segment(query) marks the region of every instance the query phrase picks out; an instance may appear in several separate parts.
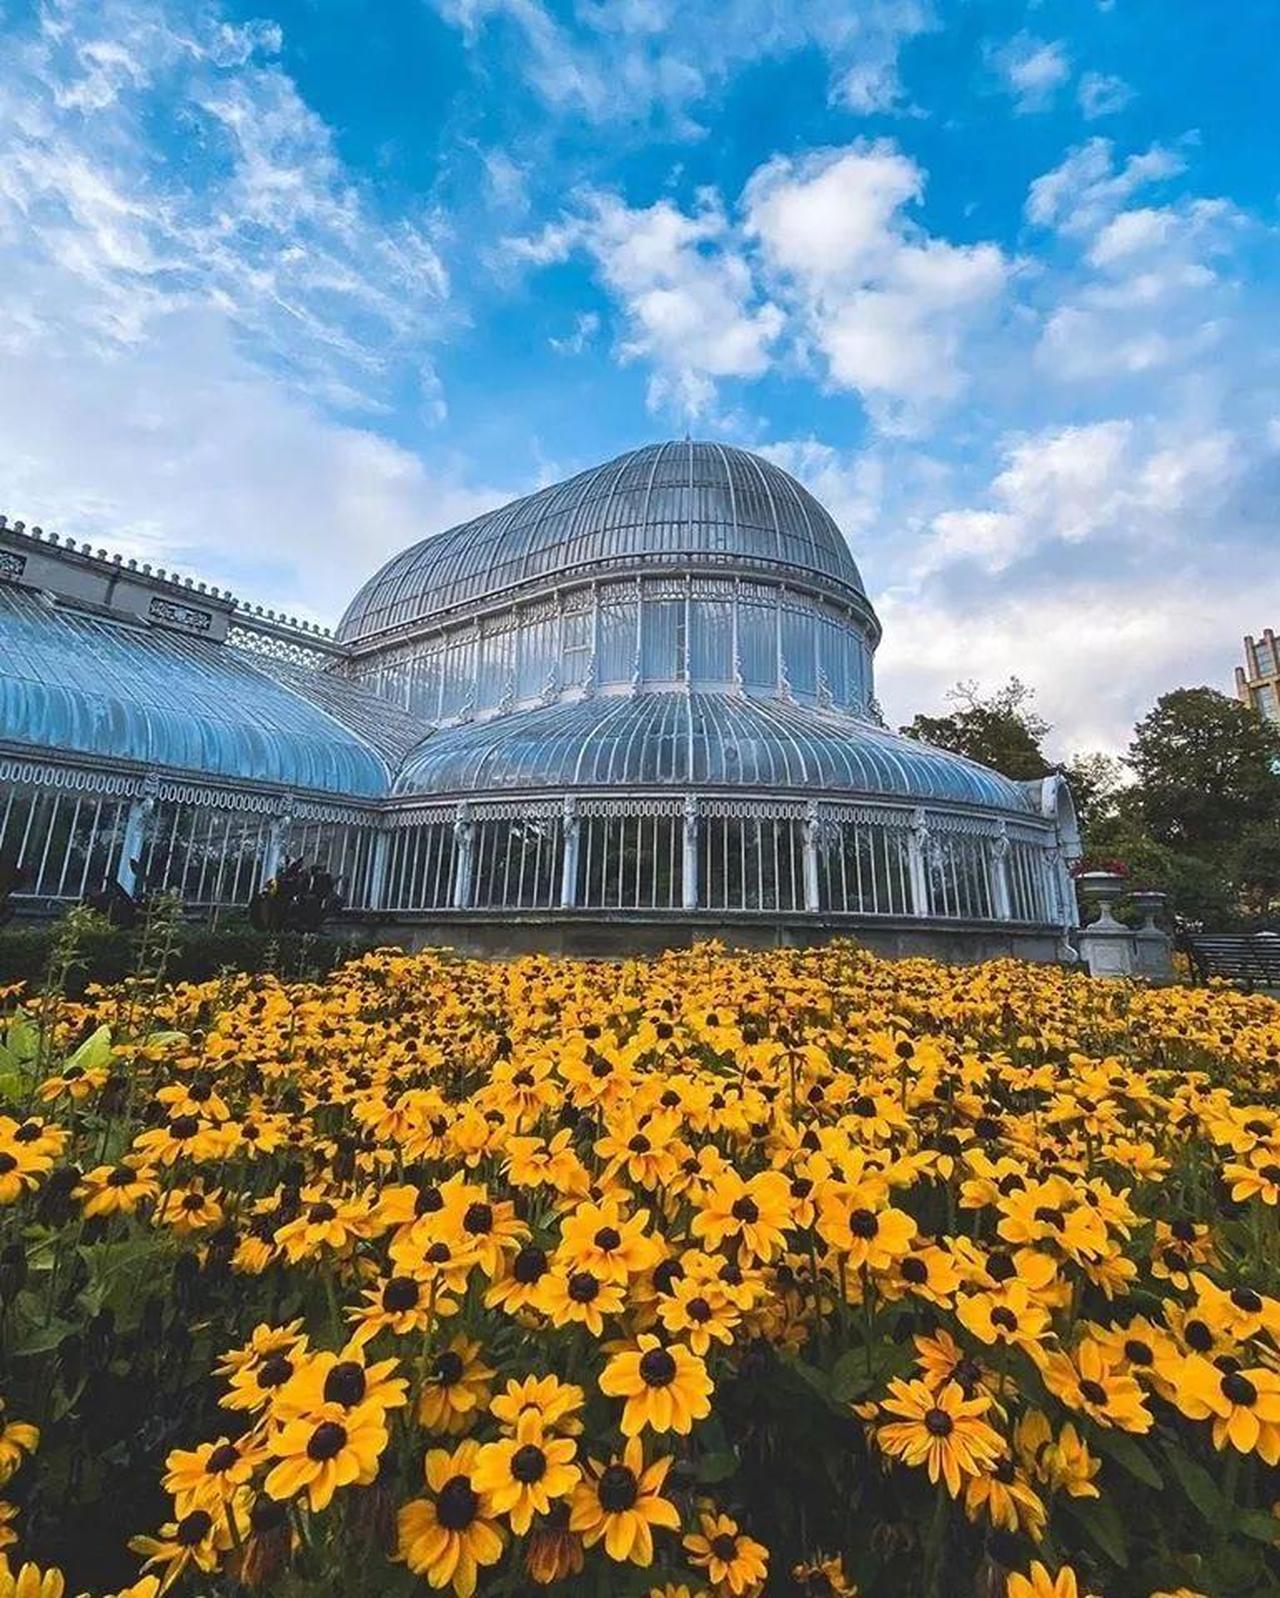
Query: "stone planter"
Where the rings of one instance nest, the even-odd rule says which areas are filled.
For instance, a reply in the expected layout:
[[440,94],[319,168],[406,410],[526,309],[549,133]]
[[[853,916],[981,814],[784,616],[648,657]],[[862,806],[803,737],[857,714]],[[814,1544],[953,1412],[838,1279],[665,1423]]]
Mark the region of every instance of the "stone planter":
[[1173,943],[1171,938],[1157,923],[1156,919],[1163,909],[1167,896],[1162,892],[1150,890],[1138,890],[1129,895],[1130,902],[1144,918],[1143,925],[1134,933],[1135,951],[1135,970],[1137,974],[1159,981],[1170,981],[1174,974],[1172,957]]
[[1079,933],[1080,954],[1094,977],[1113,979],[1133,975],[1137,965],[1137,947],[1135,937],[1131,930],[1117,922],[1111,912],[1111,906],[1126,893],[1126,879],[1118,873],[1094,871],[1083,873],[1077,879],[1083,899],[1098,906],[1097,918],[1084,926]]
[[1091,871],[1082,874],[1076,879],[1085,900],[1099,906],[1099,915],[1091,925],[1119,927],[1111,912],[1111,905],[1126,894],[1126,878],[1117,873],[1102,871]]

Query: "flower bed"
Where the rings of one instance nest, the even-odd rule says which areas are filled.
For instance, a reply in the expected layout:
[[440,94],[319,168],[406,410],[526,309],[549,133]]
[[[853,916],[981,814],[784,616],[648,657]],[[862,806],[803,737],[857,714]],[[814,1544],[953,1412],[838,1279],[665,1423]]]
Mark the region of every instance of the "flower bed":
[[310,986],[241,975],[168,989],[142,979],[72,999],[8,992],[0,1065],[1,1330],[0,1538],[21,1598],[73,1593],[458,1594],[862,1594],[866,1598],[1272,1595],[1280,1583],[1280,1247],[1280,1005],[1226,991],[1146,990],[1011,962],[962,969],[833,949],[738,955],[711,948],[621,965],[530,959],[503,965],[379,951]]

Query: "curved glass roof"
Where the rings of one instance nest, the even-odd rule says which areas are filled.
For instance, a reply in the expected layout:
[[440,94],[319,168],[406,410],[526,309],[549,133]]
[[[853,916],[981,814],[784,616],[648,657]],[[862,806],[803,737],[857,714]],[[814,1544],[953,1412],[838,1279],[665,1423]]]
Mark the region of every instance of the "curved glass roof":
[[746,451],[717,443],[685,441],[648,445],[423,541],[393,557],[357,594],[336,630],[337,640],[349,643],[544,579],[595,573],[610,566],[645,564],[720,564],[820,577],[866,598],[857,565],[836,522],[811,494],[779,466]]
[[231,646],[162,629],[130,625],[59,606],[33,592],[0,585],[0,738],[12,743],[138,762],[146,765],[360,797],[377,797],[389,791],[391,768],[423,729],[420,723],[355,688],[310,674],[248,655]]
[[780,701],[710,694],[655,693],[623,698],[598,697],[559,704],[432,733],[405,762],[394,787],[397,794],[480,796],[514,791],[654,787],[806,790],[817,796],[860,796],[960,803],[1026,814],[1035,807],[1022,786],[964,758],[889,732],[863,720]]

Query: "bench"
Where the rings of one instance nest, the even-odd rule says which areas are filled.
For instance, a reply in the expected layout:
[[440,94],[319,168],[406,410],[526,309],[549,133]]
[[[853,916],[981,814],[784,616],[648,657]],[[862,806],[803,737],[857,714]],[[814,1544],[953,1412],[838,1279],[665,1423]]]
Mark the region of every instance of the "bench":
[[1197,979],[1203,983],[1211,977],[1220,977],[1252,987],[1280,988],[1280,935],[1266,933],[1249,935],[1205,934],[1183,934],[1178,943],[1190,960]]

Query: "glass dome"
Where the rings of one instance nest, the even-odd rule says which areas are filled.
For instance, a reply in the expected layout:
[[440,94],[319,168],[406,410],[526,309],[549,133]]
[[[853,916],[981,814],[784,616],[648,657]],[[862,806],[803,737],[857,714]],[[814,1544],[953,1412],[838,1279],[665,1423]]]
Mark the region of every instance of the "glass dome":
[[685,440],[645,446],[427,539],[395,556],[361,588],[336,629],[338,641],[358,645],[388,631],[535,585],[549,587],[556,579],[593,577],[616,567],[703,569],[764,567],[821,581],[822,585],[866,599],[860,572],[834,519],[793,477],[763,457],[718,443]]

